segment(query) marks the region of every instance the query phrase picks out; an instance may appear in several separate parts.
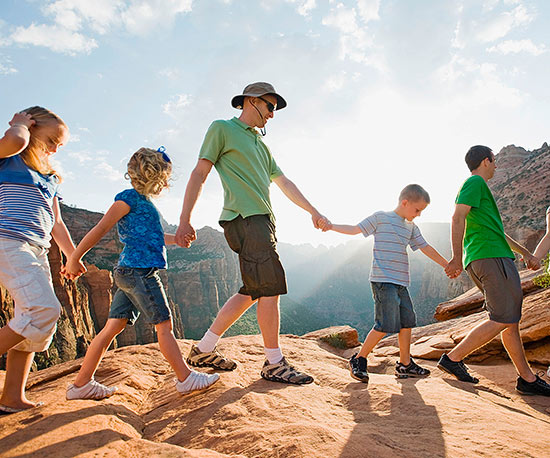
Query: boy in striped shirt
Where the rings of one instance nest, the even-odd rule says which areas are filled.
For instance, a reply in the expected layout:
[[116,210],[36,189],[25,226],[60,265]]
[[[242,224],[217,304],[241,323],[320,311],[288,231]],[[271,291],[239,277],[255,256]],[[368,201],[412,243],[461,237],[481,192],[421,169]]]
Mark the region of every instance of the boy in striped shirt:
[[410,284],[407,245],[414,251],[420,249],[424,254],[444,268],[449,262],[424,240],[419,229],[413,222],[414,218],[418,217],[430,202],[429,194],[418,184],[410,184],[401,191],[398,205],[395,210],[388,212],[379,211],[366,218],[357,225],[339,225],[330,223],[321,229],[352,235],[362,233],[366,237],[374,235],[373,261],[370,278],[375,304],[375,323],[359,352],[349,360],[351,377],[368,384],[367,356],[387,333],[398,333],[400,358],[396,365],[396,375],[404,378],[410,376],[428,376],[430,371],[417,365],[410,356],[411,329],[416,325],[416,318],[410,296],[407,288]]

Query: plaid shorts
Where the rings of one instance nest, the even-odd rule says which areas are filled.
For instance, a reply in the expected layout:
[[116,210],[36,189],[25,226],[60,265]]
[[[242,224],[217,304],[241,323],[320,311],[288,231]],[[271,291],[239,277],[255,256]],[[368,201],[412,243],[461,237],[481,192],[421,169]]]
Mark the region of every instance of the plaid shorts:
[[254,215],[246,218],[238,217],[230,221],[219,221],[224,230],[224,234],[230,248],[238,254],[243,285],[238,292],[256,299],[263,297],[276,296],[287,293],[287,287],[285,273],[276,249],[275,225],[268,215]]

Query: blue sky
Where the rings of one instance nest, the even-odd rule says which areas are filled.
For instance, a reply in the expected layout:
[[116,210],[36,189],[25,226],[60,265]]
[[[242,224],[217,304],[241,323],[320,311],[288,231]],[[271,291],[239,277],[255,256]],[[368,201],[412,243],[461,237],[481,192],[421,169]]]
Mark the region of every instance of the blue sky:
[[[1,0],[0,5],[0,103],[5,129],[13,112],[38,103],[60,114],[71,129],[71,140],[55,157],[64,177],[65,202],[96,211],[106,211],[116,193],[128,186],[123,177],[128,157],[141,146],[165,146],[176,167],[172,189],[156,202],[167,221],[177,223],[186,182],[195,163],[202,140],[211,120],[239,115],[228,103],[250,81],[270,81],[289,103],[268,124],[266,141],[283,171],[325,215],[335,222],[355,224],[376,210],[392,210],[401,187],[414,182],[425,186],[433,201],[417,222],[449,221],[456,191],[468,173],[462,158],[470,145],[485,144],[497,151],[510,143],[534,150],[549,140],[550,88],[548,81],[550,62],[550,3],[540,0],[426,1],[368,0],[344,1],[297,0],[246,1],[228,0],[49,0]],[[271,194],[277,216],[279,240],[292,243],[335,244],[349,239],[345,236],[314,231],[307,214],[292,205],[274,185]],[[194,212],[193,225],[216,227],[222,204],[221,186],[215,172],[210,177]]]

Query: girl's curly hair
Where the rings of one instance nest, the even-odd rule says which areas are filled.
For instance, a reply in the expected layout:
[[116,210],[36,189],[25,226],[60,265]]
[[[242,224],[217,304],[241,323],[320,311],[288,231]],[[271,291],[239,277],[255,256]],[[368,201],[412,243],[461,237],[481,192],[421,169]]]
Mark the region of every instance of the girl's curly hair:
[[138,193],[147,196],[156,196],[160,194],[163,189],[169,186],[168,181],[172,171],[172,164],[164,158],[163,154],[152,149],[142,147],[132,155],[128,163],[126,178],[130,180],[133,187]]

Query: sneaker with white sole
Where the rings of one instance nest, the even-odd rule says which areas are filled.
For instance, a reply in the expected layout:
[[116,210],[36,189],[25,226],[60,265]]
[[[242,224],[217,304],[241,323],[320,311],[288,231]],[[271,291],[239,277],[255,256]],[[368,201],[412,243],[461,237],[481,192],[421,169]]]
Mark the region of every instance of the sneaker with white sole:
[[190,374],[183,382],[175,379],[177,391],[182,395],[197,391],[203,390],[209,387],[219,380],[219,374],[215,373],[214,374],[210,374],[193,371],[192,370]]
[[304,373],[299,371],[289,364],[284,357],[280,362],[273,364],[269,364],[268,360],[266,360],[261,371],[261,377],[267,380],[277,382],[302,385],[312,383],[314,378]]
[[425,377],[430,375],[430,370],[427,369],[420,366],[410,357],[410,363],[407,365],[402,364],[401,362],[397,362],[395,371],[397,378],[418,377]]
[[237,363],[228,358],[224,357],[216,348],[211,352],[201,352],[197,346],[193,344],[186,360],[189,365],[196,367],[210,367],[219,370],[233,371],[237,367]]
[[73,384],[69,385],[66,392],[66,400],[87,399],[91,399],[98,400],[110,397],[117,391],[117,387],[108,387],[96,381],[92,378],[89,382],[81,387],[77,387]]

